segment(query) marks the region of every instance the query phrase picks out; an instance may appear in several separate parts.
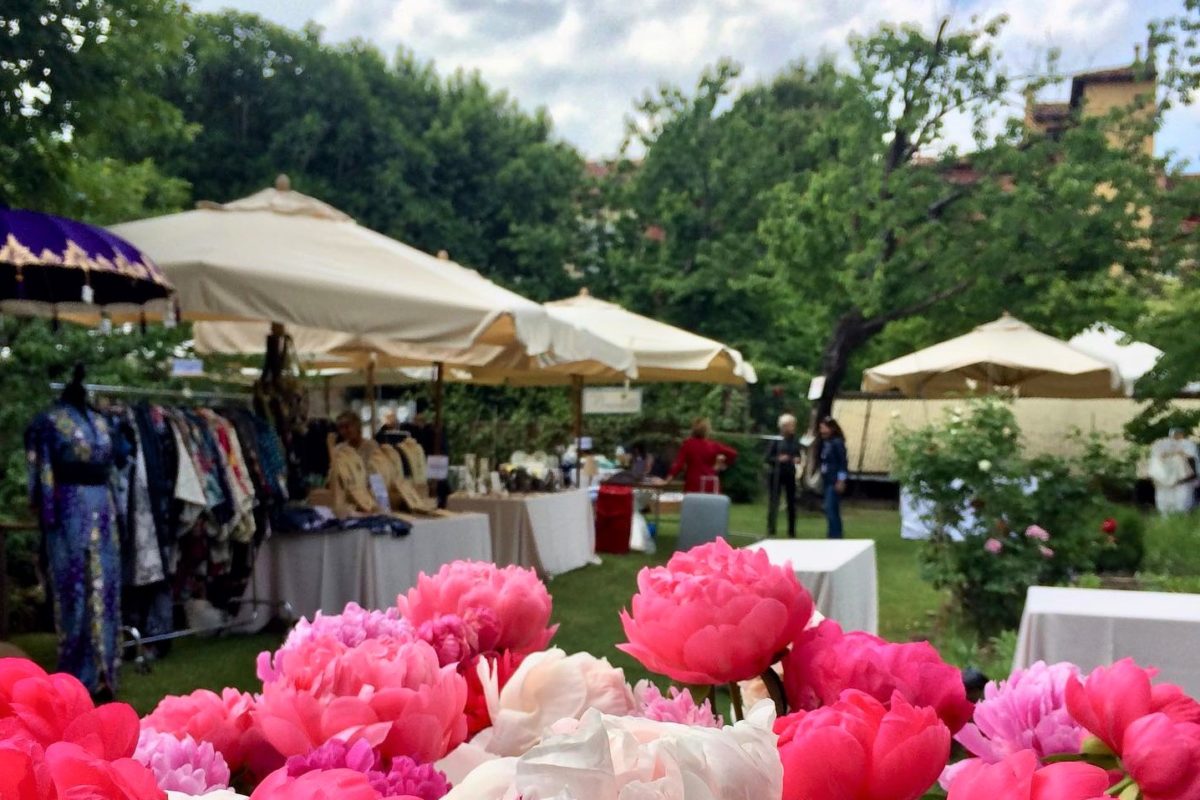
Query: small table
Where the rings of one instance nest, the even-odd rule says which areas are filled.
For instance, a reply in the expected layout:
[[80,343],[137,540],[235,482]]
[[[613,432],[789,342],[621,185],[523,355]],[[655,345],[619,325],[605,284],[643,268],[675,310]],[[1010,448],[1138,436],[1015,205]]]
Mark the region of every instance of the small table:
[[790,564],[797,577],[813,597],[817,610],[826,617],[835,620],[847,631],[864,631],[874,634],[878,632],[878,581],[874,540],[826,540],[788,539],[784,540],[766,539],[746,547],[766,552],[771,563],[782,566]]
[[547,494],[539,493],[487,496],[451,495],[447,507],[454,511],[486,514],[489,518],[493,562],[500,566],[515,565],[535,569],[541,576],[552,577],[590,564],[595,556],[595,530],[592,505],[587,490],[577,489]]
[[1014,660],[1014,668],[1024,668],[1039,660],[1049,663],[1068,661],[1075,663],[1085,672],[1130,656],[1141,666],[1159,668],[1158,681],[1178,684],[1190,695],[1200,694],[1200,595],[1190,594],[1088,589],[1034,586],[1028,589]]

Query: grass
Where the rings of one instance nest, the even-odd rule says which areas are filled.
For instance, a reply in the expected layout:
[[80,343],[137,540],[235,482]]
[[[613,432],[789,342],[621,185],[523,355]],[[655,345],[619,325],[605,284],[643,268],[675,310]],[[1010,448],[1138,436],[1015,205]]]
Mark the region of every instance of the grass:
[[[847,538],[873,538],[876,542],[879,577],[880,635],[895,641],[930,638],[945,651],[947,658],[961,664],[978,663],[1006,672],[1007,644],[978,653],[970,639],[960,636],[941,614],[945,597],[919,578],[918,544],[900,539],[898,514],[894,508],[847,506],[844,511]],[[547,584],[554,599],[554,621],[561,625],[553,644],[569,652],[585,650],[608,658],[616,665],[624,668],[631,683],[650,676],[636,661],[616,650],[615,645],[624,640],[618,615],[635,591],[637,571],[646,566],[665,563],[675,546],[678,517],[663,516],[656,555],[604,556],[604,563],[560,576]],[[149,674],[137,674],[131,666],[123,669],[121,698],[145,714],[164,694],[186,693],[198,688],[217,689],[230,685],[247,691],[255,689],[255,657],[260,651],[276,647],[281,637],[271,634],[180,640],[166,659],[153,665]],[[733,545],[744,545],[762,537],[765,527],[765,503],[734,506],[731,523]],[[49,669],[54,665],[54,638],[50,634],[16,636],[13,642]],[[816,512],[802,513],[797,534],[803,538],[823,538],[825,520]]]

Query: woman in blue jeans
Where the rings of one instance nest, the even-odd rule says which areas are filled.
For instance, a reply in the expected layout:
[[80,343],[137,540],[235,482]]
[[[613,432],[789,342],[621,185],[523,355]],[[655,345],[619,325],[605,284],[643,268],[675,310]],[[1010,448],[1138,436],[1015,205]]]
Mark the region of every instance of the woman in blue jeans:
[[840,511],[840,496],[844,493],[848,476],[848,460],[844,435],[838,423],[831,417],[826,417],[819,422],[819,433],[822,440],[819,453],[824,499],[824,510],[827,521],[827,539],[843,539],[843,529]]

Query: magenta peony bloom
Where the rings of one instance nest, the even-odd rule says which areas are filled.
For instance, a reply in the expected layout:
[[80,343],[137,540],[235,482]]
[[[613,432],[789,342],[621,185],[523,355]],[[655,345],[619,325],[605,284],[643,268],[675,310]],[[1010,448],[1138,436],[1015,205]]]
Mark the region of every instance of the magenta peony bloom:
[[[311,622],[304,617],[293,627],[285,641],[276,653],[299,648],[307,641],[318,638],[331,638],[350,647],[356,646],[370,639],[393,638],[407,641],[415,638],[415,632],[409,623],[401,618],[397,609],[382,611],[364,609],[356,603],[350,601],[339,615],[326,615],[318,611]],[[258,677],[265,683],[278,678],[277,673],[272,668],[270,654],[262,653],[258,661]]]
[[1055,551],[1052,549],[1043,545],[1044,546],[1039,546],[1039,551],[1043,558],[1049,559],[1055,557]]
[[185,696],[166,696],[141,722],[141,727],[180,737],[189,736],[197,742],[208,742],[221,755],[231,771],[236,772],[246,767],[260,775],[270,771],[278,758],[252,729],[252,712],[255,702],[251,695],[227,687],[220,695],[208,690],[198,690]]
[[1037,754],[1030,750],[1013,754],[994,764],[977,761],[963,768],[949,792],[948,800],[1105,800],[1110,781],[1108,774],[1102,768],[1079,762],[1063,763],[1040,767]]
[[435,576],[420,574],[416,588],[397,598],[397,605],[402,615],[416,628],[445,615],[457,615],[474,630],[478,650],[485,653],[511,651],[523,654],[545,649],[558,626],[549,626],[552,602],[548,592],[533,570],[514,566],[500,567],[487,562],[457,561],[443,566]]
[[1173,684],[1151,685],[1157,670],[1141,668],[1132,659],[1126,658],[1108,667],[1098,667],[1084,681],[1076,677],[1069,679],[1066,688],[1067,706],[1073,718],[1115,753],[1122,755],[1126,730],[1140,718],[1156,713],[1164,713],[1172,722],[1200,724],[1200,705]]
[[46,748],[44,758],[48,773],[58,794],[43,795],[48,800],[52,798],[86,798],[90,800],[161,800],[166,796],[156,783],[154,774],[144,766],[130,758],[106,760],[73,743],[57,742]]
[[954,734],[970,720],[973,706],[967,699],[959,670],[943,661],[929,642],[894,644],[864,632],[843,633],[840,626],[832,620],[826,620],[819,625],[803,632],[783,661],[785,687],[791,708],[810,710],[835,703],[846,689],[857,689],[886,704],[897,691],[915,706],[932,707]]
[[451,789],[445,775],[430,764],[420,764],[408,757],[397,757],[392,762],[390,770],[387,774],[372,779],[372,784],[382,797],[412,797],[421,800],[441,800]]
[[1025,535],[1026,537],[1037,540],[1042,542],[1046,542],[1050,540],[1050,534],[1045,529],[1038,525],[1034,524],[1026,528]]
[[209,742],[198,743],[189,736],[178,737],[147,729],[141,732],[134,758],[153,772],[160,788],[192,795],[201,795],[213,790],[228,788],[230,780],[230,771],[224,759]]
[[1003,548],[1003,543],[998,539],[992,537],[987,539],[984,545],[984,549],[988,552],[994,554],[999,554]]
[[955,737],[975,758],[955,765],[943,776],[942,785],[949,790],[958,772],[977,759],[985,763],[997,763],[1018,752],[1030,750],[1040,759],[1053,755],[1078,753],[1086,731],[1071,716],[1066,705],[1066,686],[1069,680],[1079,676],[1079,669],[1073,664],[1063,663],[1048,666],[1043,662],[1037,662],[1025,670],[1016,670],[1004,681],[988,683],[984,690],[984,698],[976,704],[973,719]]
[[666,567],[644,568],[638,574],[638,593],[632,598],[632,613],[620,612],[628,643],[618,646],[651,670],[687,684],[721,684],[755,678],[768,668],[804,628],[813,612],[813,601],[790,568],[771,564],[765,551],[732,549],[723,539],[673,555]]
[[1200,796],[1200,724],[1174,721],[1168,714],[1159,712],[1138,719],[1126,729],[1121,757],[1123,764],[1140,789],[1144,800],[1197,800]]
[[932,709],[912,707],[898,692],[891,700],[890,709],[869,695],[851,689],[838,702],[811,712],[801,711],[775,721],[780,757],[784,767],[783,800],[916,800],[924,795],[944,768],[950,752],[950,732]]
[[335,739],[326,742],[316,749],[306,754],[288,757],[285,767],[288,775],[294,778],[309,772],[336,769],[350,769],[365,773],[381,770],[381,758],[366,740],[359,739],[348,745],[345,741]]
[[[309,772],[297,777],[290,777],[285,769],[273,773],[257,787],[251,796],[251,800],[379,800],[383,797],[371,783],[369,776],[365,773],[349,769],[337,769]],[[395,796],[387,800],[422,800],[408,796]]]
[[254,711],[254,725],[277,751],[285,756],[305,755],[331,739],[365,739],[386,758],[407,755],[424,762],[433,762],[464,740],[466,733],[466,682],[452,666],[442,667],[433,648],[421,640],[371,639],[351,648],[330,637],[307,640],[296,649],[277,653],[274,665],[280,676],[266,685]]
[[416,633],[417,637],[431,645],[438,654],[439,662],[442,666],[457,664],[468,661],[479,654],[478,632],[457,615],[442,615],[421,624]]
[[634,697],[638,707],[635,715],[648,719],[663,722],[671,722],[695,727],[718,728],[723,727],[723,719],[718,715],[714,715],[710,702],[706,699],[698,706],[690,691],[672,686],[669,690],[669,698],[664,696],[655,684],[642,680],[634,689]]

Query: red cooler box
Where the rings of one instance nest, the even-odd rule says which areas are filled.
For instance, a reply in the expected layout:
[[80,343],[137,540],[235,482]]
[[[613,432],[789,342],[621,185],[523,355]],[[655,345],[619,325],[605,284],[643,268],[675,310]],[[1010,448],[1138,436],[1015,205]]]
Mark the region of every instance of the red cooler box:
[[629,550],[634,503],[633,488],[628,486],[610,485],[601,484],[595,505],[596,553],[628,554]]

